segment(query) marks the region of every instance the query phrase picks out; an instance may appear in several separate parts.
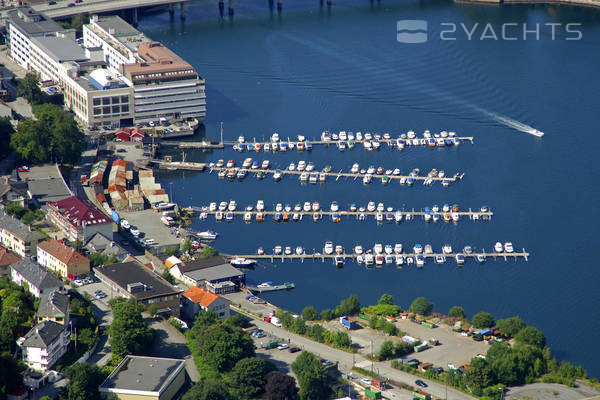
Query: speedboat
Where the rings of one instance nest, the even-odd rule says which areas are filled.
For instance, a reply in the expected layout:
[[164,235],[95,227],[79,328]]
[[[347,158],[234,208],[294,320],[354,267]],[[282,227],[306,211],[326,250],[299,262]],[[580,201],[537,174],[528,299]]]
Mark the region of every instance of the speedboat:
[[295,250],[297,255],[300,255],[304,254],[304,248],[300,246],[297,246]]
[[335,253],[338,254],[342,254],[344,253],[344,249],[343,246],[339,245],[336,245],[335,248]]
[[273,179],[275,182],[279,182],[282,178],[283,175],[281,170],[277,169],[273,175]]
[[392,254],[393,252],[393,248],[390,244],[386,244],[384,248],[384,252],[387,254]]
[[433,254],[433,250],[431,245],[430,244],[426,244],[428,245],[425,245],[424,250],[424,254]]
[[264,249],[261,247],[260,246],[257,250],[257,255],[264,255]]
[[394,257],[392,255],[388,254],[386,256],[385,254],[384,260],[385,258],[385,263],[388,264],[392,264],[394,261]]
[[306,212],[310,212],[311,210],[311,206],[310,202],[305,202],[303,206],[303,211]]
[[401,211],[396,211],[395,216],[395,221],[398,223],[400,223],[402,219],[402,215]]
[[233,212],[229,211],[228,211],[225,216],[226,221],[231,222],[233,221],[234,217],[234,216]]
[[256,264],[257,262],[256,260],[243,258],[244,257],[237,257],[230,260],[229,261],[230,264],[235,267],[242,268],[247,268],[252,266]]
[[284,210],[287,212],[291,212],[292,210],[292,208],[290,204],[288,203],[286,203],[284,207]]
[[269,168],[269,164],[270,164],[269,160],[264,160],[262,163],[261,167],[264,171],[265,170]]
[[339,150],[340,151],[344,151],[346,148],[346,143],[347,142],[339,140],[341,141],[338,141],[337,146]]
[[276,255],[281,255],[283,250],[281,245],[276,245],[273,250],[273,253]]
[[369,253],[365,254],[365,263],[367,266],[372,265],[373,265],[374,261],[374,257],[373,254]]
[[217,210],[217,203],[215,202],[211,202],[209,206],[209,211],[213,212]]
[[470,246],[465,246],[463,250],[464,254],[471,255],[473,251],[472,252],[472,247]]
[[511,242],[506,242],[504,245],[504,251],[508,253],[510,253],[514,252],[514,250],[513,246]]
[[288,170],[291,171],[295,171],[296,169],[296,165],[293,161],[288,167]]
[[413,248],[413,251],[417,254],[421,254],[423,252],[423,248],[421,244],[415,244]]
[[376,254],[381,254],[383,252],[383,248],[382,244],[375,244],[373,250]]
[[258,223],[262,223],[264,218],[264,214],[262,212],[258,212],[256,215],[256,222]]
[[275,207],[275,211],[279,212],[283,211],[283,207],[282,203],[277,203]]
[[351,173],[355,174],[359,172],[359,165],[360,164],[356,163],[351,167]]
[[339,213],[335,212],[333,214],[332,212],[331,218],[334,223],[337,223],[341,221],[341,217],[340,217]]
[[279,142],[280,139],[278,133],[275,132],[271,137],[271,141],[275,143],[278,142]]
[[383,265],[384,259],[383,255],[379,254],[375,256],[375,261],[376,265]]
[[273,283],[271,282],[264,282],[257,285],[257,288],[269,288],[273,286]]
[[297,166],[296,170],[301,172],[305,170],[306,166],[306,161],[302,160],[300,160],[297,165]]
[[376,218],[375,218],[377,222],[382,222],[384,217],[383,214],[384,213],[379,212],[376,214]]
[[396,243],[394,247],[394,252],[397,254],[401,254],[403,250],[403,245],[400,243]]
[[372,165],[370,165],[367,169],[366,173],[372,175],[376,172],[376,168]]
[[314,222],[318,222],[320,218],[320,214],[318,212],[314,212],[316,213],[313,213],[313,220]]
[[362,255],[357,255],[356,260],[356,261],[359,265],[363,263],[364,261],[364,256]]
[[218,168],[222,168],[224,165],[224,161],[223,159],[219,159],[216,163],[215,166]]
[[258,200],[256,206],[256,210],[259,211],[263,211],[264,209],[264,201],[262,200]]
[[327,131],[323,131],[321,136],[321,140],[324,141],[329,141],[331,140],[331,136],[329,132]]
[[442,252],[445,254],[449,254],[452,253],[452,246],[449,244],[445,244],[442,248]]
[[360,245],[356,245],[358,246],[355,246],[354,250],[355,254],[362,254],[363,252],[363,247]]
[[334,262],[336,266],[340,267],[344,265],[345,260],[343,256],[341,255],[336,255],[334,259]]
[[443,264],[445,261],[446,260],[444,256],[440,255],[437,255],[435,258],[436,263],[439,264]]
[[338,136],[340,140],[347,140],[347,135],[345,131],[340,131]]
[[406,258],[405,260],[407,265],[411,265],[415,262],[414,261],[413,257],[409,257],[411,256],[407,257]]
[[245,168],[249,168],[252,164],[252,158],[246,158],[243,162],[242,167]]
[[330,211],[335,212],[337,212],[339,210],[339,206],[337,202],[335,201],[334,200],[331,204],[330,209]]
[[465,261],[465,257],[464,254],[460,253],[457,253],[455,257],[457,265],[463,265]]
[[244,215],[244,221],[247,222],[251,222],[252,218],[252,216],[251,212],[246,212]]
[[196,236],[202,240],[215,240],[219,235],[219,234],[213,231],[207,230],[209,231],[198,232]]
[[349,207],[349,211],[351,212],[355,212],[357,211],[357,207],[355,203],[351,203]]
[[232,168],[234,165],[234,161],[232,160],[228,160],[227,165],[226,163],[226,168]]
[[486,256],[482,254],[478,254],[476,257],[478,262],[480,263],[484,263],[486,260]]
[[304,172],[300,175],[299,179],[301,182],[306,183],[308,181],[309,175],[308,173]]
[[374,212],[376,210],[376,206],[374,202],[372,201],[370,201],[367,205],[367,211],[372,212]]
[[228,203],[224,201],[220,202],[218,210],[221,211],[225,211],[228,207]]
[[364,174],[363,180],[363,184],[365,184],[366,185],[371,183],[372,177],[370,174],[366,174],[365,176]]
[[305,169],[308,172],[310,172],[314,170],[314,163],[312,162],[308,162],[308,163]]
[[291,255],[292,253],[292,248],[290,246],[286,246],[284,250],[284,254],[287,255]]
[[322,171],[319,175],[319,180],[321,183],[325,183],[327,179],[327,174],[323,172]]
[[377,209],[376,209],[378,212],[382,212],[386,209],[385,208],[384,204],[380,202],[379,204],[378,202]]
[[423,267],[425,262],[425,259],[423,255],[421,254],[417,254],[415,258],[416,258],[416,263],[417,267]]
[[292,217],[292,220],[295,222],[297,222],[302,219],[302,215],[297,213],[294,213]]
[[215,214],[215,220],[218,222],[222,220],[223,218],[223,212],[221,211],[217,211]]
[[324,248],[324,253],[327,255],[329,255],[333,254],[334,249],[333,244],[332,242],[326,240]]
[[319,211],[320,207],[320,204],[317,202],[313,202],[312,205],[312,210],[315,211]]
[[231,200],[228,205],[228,210],[231,211],[235,211],[237,207],[237,204],[235,200]]
[[501,242],[496,242],[496,243],[494,247],[495,252],[500,253],[504,252],[503,251],[503,246]]
[[434,222],[438,222],[440,218],[440,214],[436,212],[434,212],[432,216],[433,223]]
[[404,257],[401,255],[396,255],[395,260],[397,266],[402,266],[404,263]]
[[316,184],[318,182],[319,174],[315,172],[312,172],[309,177],[309,182],[312,184]]

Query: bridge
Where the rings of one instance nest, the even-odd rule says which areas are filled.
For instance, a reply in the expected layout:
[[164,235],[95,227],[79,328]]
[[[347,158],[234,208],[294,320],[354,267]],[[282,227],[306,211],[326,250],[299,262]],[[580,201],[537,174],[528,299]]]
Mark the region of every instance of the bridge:
[[192,0],[83,0],[77,4],[74,0],[57,0],[54,5],[52,1],[30,5],[35,11],[42,12],[52,19],[60,19],[69,18],[75,15],[82,14],[92,14],[113,12],[132,9],[133,11],[133,22],[137,24],[137,9],[142,7],[145,8],[161,6],[168,6],[171,14],[174,14],[175,6],[179,5],[181,18],[185,20],[184,7],[184,3]]

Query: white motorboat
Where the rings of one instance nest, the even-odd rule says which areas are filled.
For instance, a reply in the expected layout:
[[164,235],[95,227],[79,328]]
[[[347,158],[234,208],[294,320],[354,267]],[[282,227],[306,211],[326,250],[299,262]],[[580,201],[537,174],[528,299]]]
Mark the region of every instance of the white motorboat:
[[218,207],[216,202],[211,202],[209,206],[209,211],[213,212],[217,210],[217,206]]
[[296,170],[301,172],[305,170],[306,166],[306,161],[302,160],[300,160],[297,165],[297,166]]
[[257,262],[256,260],[252,259],[248,259],[241,257],[237,257],[230,260],[229,261],[230,264],[235,267],[242,268],[247,268],[252,266],[256,264]]
[[445,254],[449,254],[452,253],[452,246],[449,244],[445,244],[442,248],[442,252]]
[[416,258],[416,263],[417,267],[423,267],[425,262],[425,258],[422,254],[418,254],[415,258]]
[[268,169],[270,164],[269,160],[265,160],[263,161],[261,166],[263,170],[264,170]]
[[443,264],[445,261],[446,260],[444,256],[440,255],[437,255],[435,258],[436,263],[439,264]]
[[396,222],[399,223],[402,221],[402,212],[400,211],[396,211],[396,212],[394,217]]
[[455,257],[457,265],[463,265],[465,261],[465,257],[464,254],[460,253],[457,253]]
[[291,255],[292,253],[292,248],[290,246],[286,246],[284,250],[284,254],[287,255]]
[[280,138],[278,133],[275,132],[271,137],[271,141],[275,143],[278,142],[279,142]]
[[396,255],[395,260],[397,266],[402,266],[404,263],[404,257],[401,255]]
[[354,252],[356,254],[362,254],[363,252],[363,247],[361,245],[357,245],[356,247],[355,245]]
[[510,253],[514,252],[514,250],[513,246],[511,242],[505,242],[504,247],[504,251],[508,253]]
[[261,247],[260,246],[257,250],[257,255],[264,255],[264,249]]
[[195,235],[199,238],[203,240],[214,240],[220,235],[216,232],[212,231],[208,230],[208,231],[199,232]]
[[373,250],[375,253],[376,254],[381,254],[383,252],[383,248],[382,244],[377,243],[376,245],[375,243]]
[[370,212],[374,212],[376,209],[376,204],[372,201],[370,201],[367,205],[367,211]]
[[259,211],[263,211],[264,209],[264,201],[262,200],[258,200],[256,206],[256,210]]
[[223,217],[223,212],[221,211],[217,211],[215,214],[215,219],[217,222],[222,221]]
[[423,251],[423,246],[420,244],[415,244],[413,248],[413,251],[417,254],[421,254]]
[[476,258],[479,263],[484,263],[486,260],[486,256],[482,254],[477,254]]
[[330,209],[331,212],[335,212],[339,211],[339,206],[337,202],[335,201],[334,200],[331,204]]
[[247,158],[243,161],[242,166],[244,168],[250,168],[252,164],[252,158]]
[[365,255],[365,263],[367,266],[375,264],[374,263],[374,258],[373,254],[369,253],[368,253],[366,254]]
[[326,240],[324,248],[324,252],[326,255],[330,255],[333,254],[334,250],[333,242],[327,241]]
[[356,257],[356,261],[359,265],[363,263],[364,261],[364,257],[363,255],[359,255]]
[[228,210],[231,211],[235,211],[237,207],[237,204],[235,200],[231,200],[228,205]]
[[250,212],[246,212],[244,215],[244,221],[247,222],[251,222],[252,218],[252,213]]
[[319,211],[320,207],[320,204],[317,202],[313,202],[312,205],[312,210],[315,211]]
[[358,173],[359,171],[359,164],[357,163],[355,163],[351,168],[350,172],[354,174]]
[[496,243],[494,247],[495,252],[500,253],[504,252],[503,251],[503,246],[501,242],[496,242]]
[[372,175],[368,174],[366,174],[365,176],[364,174],[363,180],[363,184],[366,184],[364,185],[370,184],[372,179]]
[[347,135],[345,131],[340,131],[338,136],[340,140],[345,140],[343,141],[347,140]]
[[303,211],[306,212],[310,212],[311,210],[311,203],[309,202],[305,202],[303,205]]
[[295,250],[297,255],[300,255],[304,254],[304,248],[300,246],[297,246]]
[[277,203],[275,207],[275,211],[278,212],[282,212],[283,210],[283,204],[281,203]]
[[376,209],[378,212],[382,212],[386,209],[385,208],[384,204],[380,202],[380,204],[379,202]]
[[391,254],[393,253],[393,249],[392,245],[388,244],[387,243],[384,247],[384,252],[387,254]]
[[394,252],[397,254],[401,254],[403,250],[403,245],[400,243],[396,243],[394,246]]
[[258,283],[257,288],[269,288],[273,286],[273,283],[271,282],[264,282],[259,284]]
[[281,245],[276,245],[273,250],[274,255],[281,255],[283,251],[283,249]]
[[296,165],[293,161],[288,167],[288,170],[291,171],[295,171],[296,169]]

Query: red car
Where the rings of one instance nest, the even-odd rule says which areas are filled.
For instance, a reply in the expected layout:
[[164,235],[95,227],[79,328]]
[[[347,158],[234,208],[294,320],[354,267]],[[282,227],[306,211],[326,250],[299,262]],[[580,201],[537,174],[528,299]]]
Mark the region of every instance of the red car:
[[27,166],[22,166],[16,171],[21,172],[27,172],[29,171],[29,167]]

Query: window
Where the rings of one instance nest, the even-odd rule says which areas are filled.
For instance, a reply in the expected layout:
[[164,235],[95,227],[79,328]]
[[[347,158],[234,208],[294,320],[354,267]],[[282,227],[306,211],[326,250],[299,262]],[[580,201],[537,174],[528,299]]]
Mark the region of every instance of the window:
[[119,107],[120,106],[114,105],[116,106],[112,106],[112,113],[114,114],[118,114],[120,112]]
[[129,101],[128,96],[121,96],[121,103],[128,103]]
[[106,106],[104,107],[103,108],[103,114],[109,114],[110,112],[110,107]]

